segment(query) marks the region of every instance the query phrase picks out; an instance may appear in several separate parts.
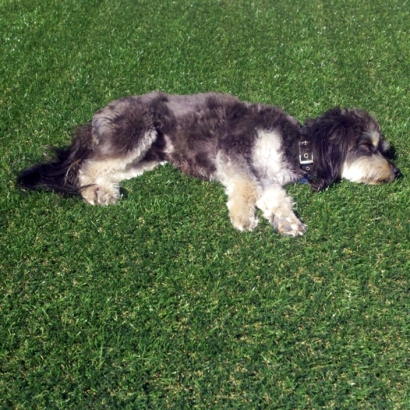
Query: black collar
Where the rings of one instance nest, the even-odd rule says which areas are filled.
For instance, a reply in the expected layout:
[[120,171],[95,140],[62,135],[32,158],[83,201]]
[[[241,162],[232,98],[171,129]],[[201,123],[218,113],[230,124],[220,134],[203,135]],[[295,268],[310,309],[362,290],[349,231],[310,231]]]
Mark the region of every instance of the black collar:
[[299,158],[300,168],[309,176],[311,176],[312,169],[312,165],[314,161],[314,159],[311,145],[310,141],[304,140],[300,141],[299,142]]

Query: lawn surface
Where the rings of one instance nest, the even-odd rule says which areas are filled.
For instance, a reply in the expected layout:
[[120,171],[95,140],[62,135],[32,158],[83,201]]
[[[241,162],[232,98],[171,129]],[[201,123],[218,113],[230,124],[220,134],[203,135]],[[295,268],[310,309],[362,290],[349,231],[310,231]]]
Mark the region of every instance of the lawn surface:
[[[410,409],[410,234],[409,230],[410,76],[410,2],[396,0],[298,1],[238,0],[216,1],[0,0],[0,271],[0,409],[164,409],[299,409],[303,408],[366,409]],[[78,198],[63,198],[55,193],[23,192],[15,187],[16,172],[41,160],[48,145],[66,146],[73,126],[90,120],[92,113],[112,100],[128,94],[140,94],[153,90],[182,94],[212,90],[234,94],[245,100],[276,104],[302,121],[335,105],[363,107],[374,113],[397,152],[397,163],[405,177],[388,186],[370,187],[343,182],[315,195],[303,183],[287,187],[309,229],[303,238],[282,238],[263,220],[252,233],[238,233],[230,225],[223,189],[218,184],[191,179],[166,166],[124,184],[124,198],[116,207],[89,207]]]

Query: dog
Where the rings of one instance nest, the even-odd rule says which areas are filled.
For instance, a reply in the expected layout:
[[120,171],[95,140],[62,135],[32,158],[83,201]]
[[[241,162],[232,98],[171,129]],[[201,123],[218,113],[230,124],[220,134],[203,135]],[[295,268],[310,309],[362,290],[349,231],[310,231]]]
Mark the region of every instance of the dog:
[[120,183],[149,171],[161,164],[170,163],[188,175],[213,181],[219,181],[225,188],[230,219],[234,227],[241,231],[251,231],[258,225],[255,206],[279,233],[292,237],[305,234],[306,227],[294,213],[292,200],[282,187],[303,179],[316,191],[323,190],[334,182],[343,179],[364,184],[379,184],[394,181],[401,173],[389,158],[390,145],[385,139],[376,120],[364,110],[335,107],[316,118],[308,120],[302,125],[294,118],[275,106],[244,102],[231,95],[210,92],[192,95],[174,95],[157,92],[136,96],[130,96],[116,100],[94,114],[92,122],[79,127],[71,145],[65,149],[55,149],[56,158],[22,171],[18,177],[18,184],[24,188],[53,190],[65,194],[80,194],[89,205],[114,205],[120,198]]

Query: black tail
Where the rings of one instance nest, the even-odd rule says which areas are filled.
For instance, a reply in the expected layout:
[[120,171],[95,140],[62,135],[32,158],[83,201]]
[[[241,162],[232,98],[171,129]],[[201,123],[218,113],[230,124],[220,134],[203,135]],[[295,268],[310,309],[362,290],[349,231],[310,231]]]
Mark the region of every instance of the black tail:
[[71,195],[80,193],[81,188],[78,182],[78,173],[82,162],[89,157],[92,151],[91,142],[91,124],[87,124],[77,128],[75,137],[72,143],[68,148],[62,149],[53,148],[56,158],[47,163],[39,164],[24,170],[20,173],[17,179],[17,184],[24,188],[34,190],[38,189],[49,190]]

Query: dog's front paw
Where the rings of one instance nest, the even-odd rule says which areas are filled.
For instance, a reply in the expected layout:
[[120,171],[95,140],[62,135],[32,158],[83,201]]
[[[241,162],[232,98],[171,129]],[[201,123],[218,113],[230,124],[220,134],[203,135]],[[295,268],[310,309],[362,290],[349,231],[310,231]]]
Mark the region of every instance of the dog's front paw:
[[232,224],[234,228],[240,231],[251,231],[257,226],[259,221],[255,216],[255,210],[243,201],[235,201],[231,200],[227,202],[227,206],[229,210],[230,219]]
[[239,230],[240,231],[252,231],[258,224],[259,220],[255,217],[254,216],[250,217],[245,216],[241,218],[241,217],[236,216],[234,219],[231,215],[231,222],[235,229]]
[[272,224],[275,230],[283,235],[293,237],[299,236],[303,235],[306,231],[306,225],[301,222],[296,216],[292,215],[286,217],[282,216],[275,215]]

